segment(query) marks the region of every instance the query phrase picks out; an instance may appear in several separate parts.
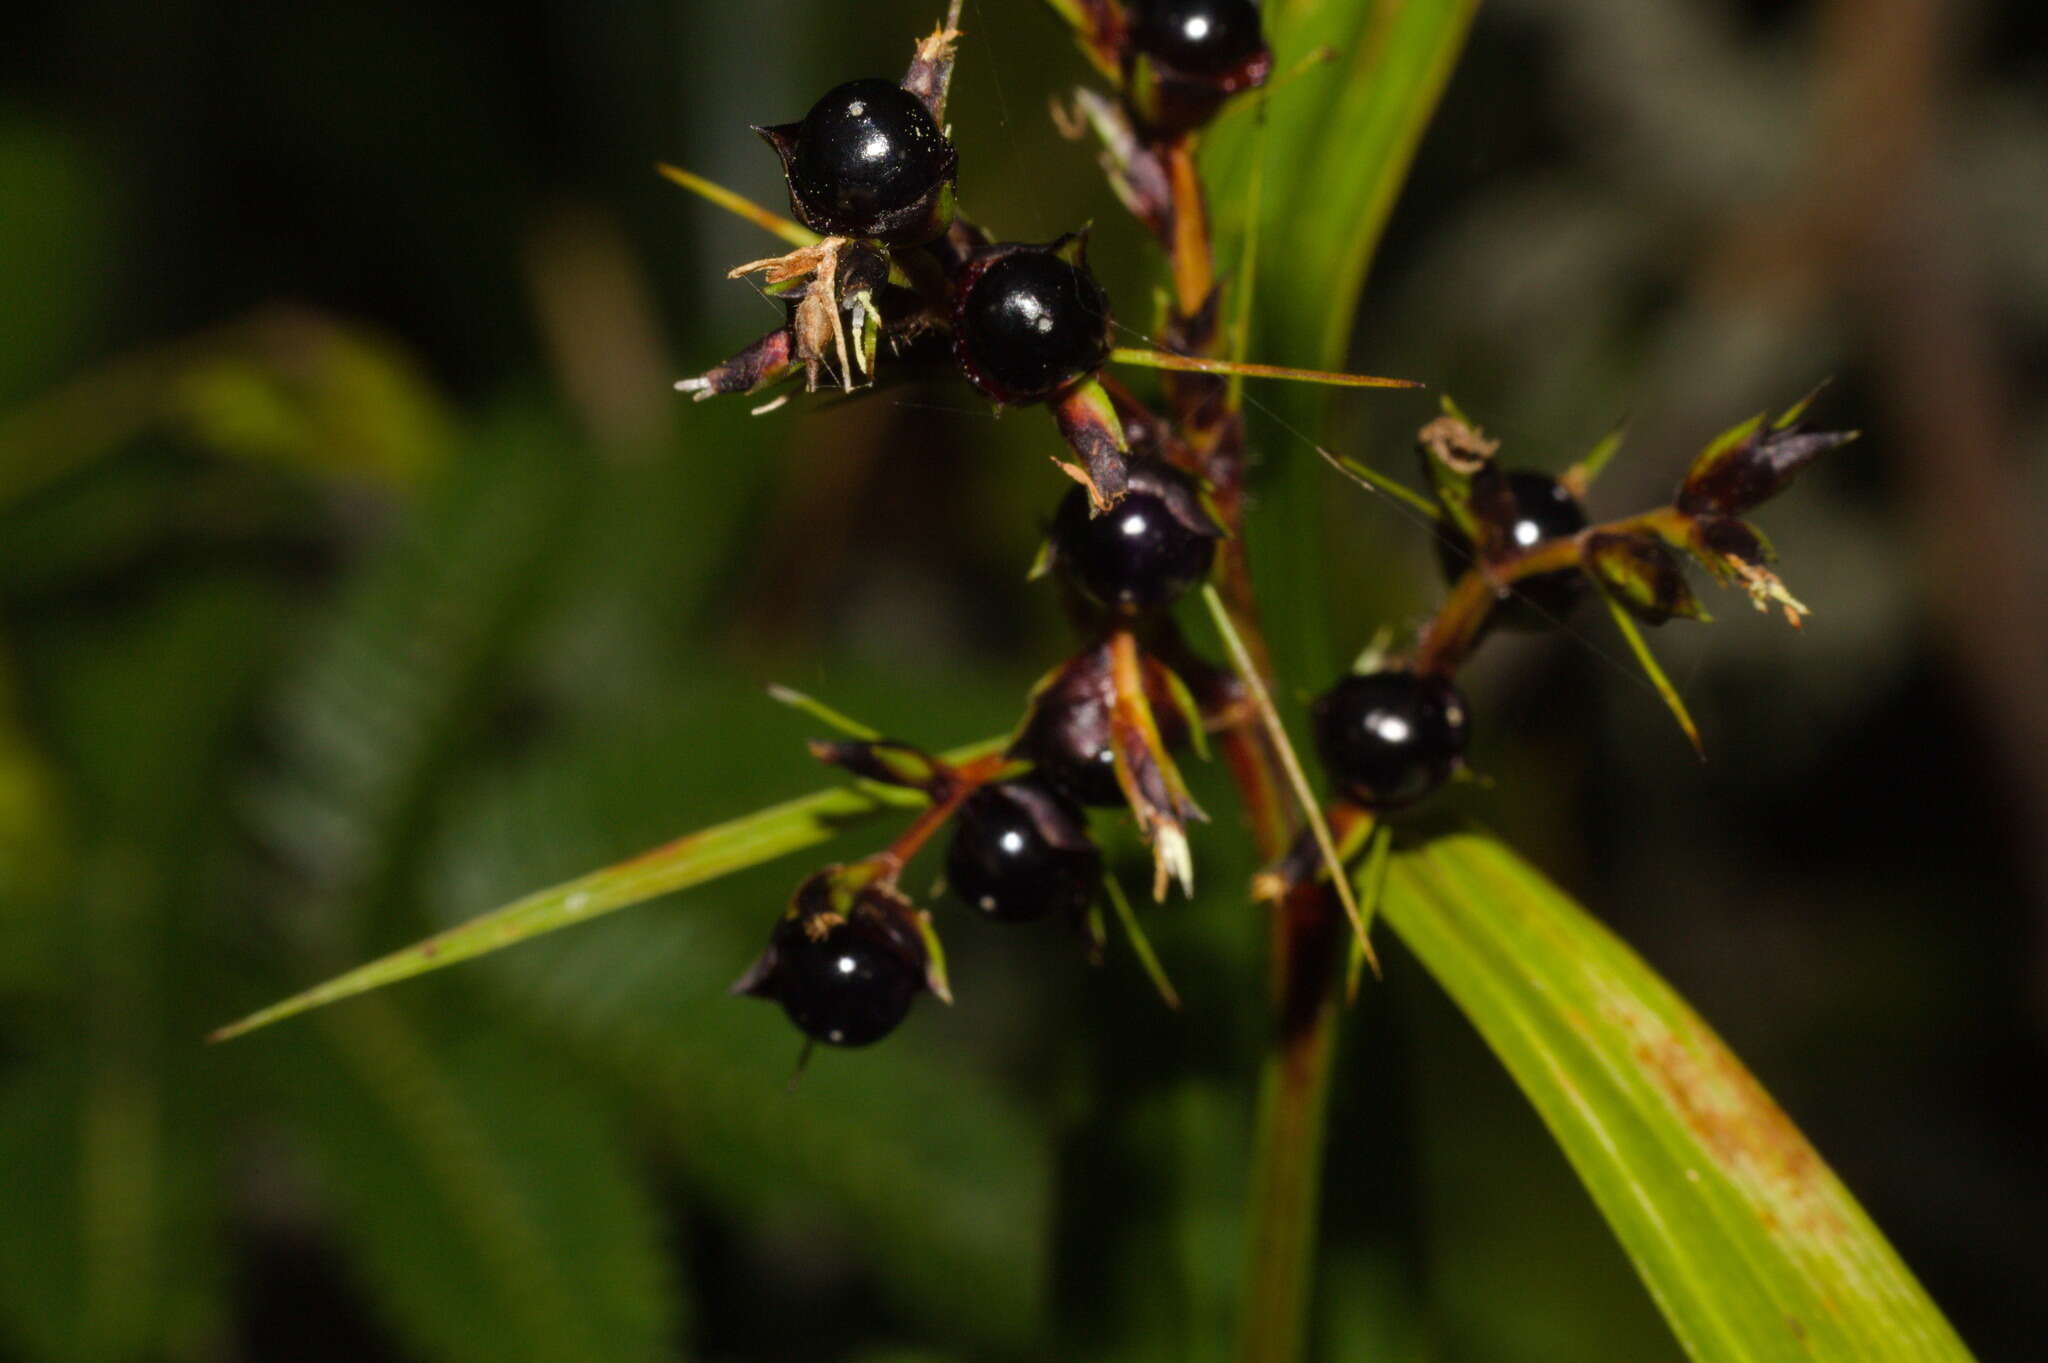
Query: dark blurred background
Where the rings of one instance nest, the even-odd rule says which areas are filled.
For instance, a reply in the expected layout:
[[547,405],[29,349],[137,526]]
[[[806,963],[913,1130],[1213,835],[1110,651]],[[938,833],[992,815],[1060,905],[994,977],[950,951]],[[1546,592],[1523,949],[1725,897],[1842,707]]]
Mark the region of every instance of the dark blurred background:
[[[88,0],[15,13],[0,67],[0,1359],[49,1361],[1216,1358],[1227,1348],[1263,984],[1259,921],[1232,891],[1250,867],[1227,815],[1199,845],[1207,895],[1147,917],[1188,1010],[1165,1014],[1124,952],[1090,973],[1069,941],[944,916],[959,1006],[922,1008],[888,1046],[818,1061],[787,1095],[795,1039],[772,1009],[722,998],[806,865],[777,865],[215,1051],[207,1027],[424,932],[682,831],[820,784],[800,745],[815,727],[760,697],[781,680],[933,747],[1002,732],[1069,639],[1050,594],[1022,579],[1059,485],[1032,413],[996,420],[961,387],[911,388],[759,418],[668,391],[774,322],[773,308],[722,273],[765,243],[653,176],[670,159],[775,203],[779,178],[748,124],[790,119],[839,78],[898,70],[935,4],[238,4]],[[2047,1335],[2048,579],[2037,521],[2048,505],[2048,25],[2040,6],[1933,0],[1497,0],[1484,6],[1367,290],[1353,360],[1450,391],[1524,463],[1561,469],[1626,414],[1631,444],[1593,501],[1609,515],[1652,503],[1714,431],[1835,375],[1818,414],[1868,435],[1762,514],[1814,619],[1799,636],[1717,594],[1718,624],[1655,638],[1710,742],[1699,765],[1596,615],[1555,637],[1498,640],[1472,680],[1490,788],[1457,794],[1672,977],[1782,1099],[1986,1360],[2036,1358]],[[1536,1120],[1449,1004],[1391,940],[1388,978],[1354,1013],[1338,1083],[1317,1333],[1324,1357],[1669,1360],[1678,1351]],[[1093,218],[1096,261],[1136,326],[1154,280],[1145,246],[1045,102],[1085,74],[1049,11],[1023,0],[974,0],[954,112],[966,209],[1008,235],[1044,238]],[[1436,592],[1426,531],[1320,472],[1300,434],[1262,420],[1259,537],[1321,535],[1314,581],[1277,579],[1279,644],[1299,700],[1387,622],[1413,622]],[[1327,439],[1404,475],[1428,397],[1360,396],[1332,404]],[[1306,342],[1263,336],[1262,358],[1306,361]],[[1271,116],[1315,116],[1311,76]]]

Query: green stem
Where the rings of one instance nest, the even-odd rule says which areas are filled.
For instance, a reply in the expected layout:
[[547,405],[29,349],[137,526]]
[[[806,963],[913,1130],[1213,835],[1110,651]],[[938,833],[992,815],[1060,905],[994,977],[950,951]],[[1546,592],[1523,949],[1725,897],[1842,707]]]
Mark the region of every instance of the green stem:
[[1310,894],[1308,903],[1283,906],[1275,915],[1275,958],[1285,968],[1278,1030],[1263,1067],[1251,1193],[1250,1229],[1238,1357],[1240,1363],[1296,1363],[1303,1355],[1315,1258],[1328,1097],[1339,1011],[1335,967],[1342,935],[1330,929],[1342,921],[1322,894]]

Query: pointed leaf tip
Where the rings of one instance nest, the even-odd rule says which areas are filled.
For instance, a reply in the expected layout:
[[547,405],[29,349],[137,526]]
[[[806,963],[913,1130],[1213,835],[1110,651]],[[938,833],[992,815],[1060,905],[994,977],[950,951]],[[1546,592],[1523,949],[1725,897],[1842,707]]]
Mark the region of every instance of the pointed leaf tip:
[[1634,618],[1623,604],[1610,596],[1605,600],[1619,629],[1648,680],[1666,706],[1691,744],[1700,762],[1706,762],[1707,756],[1700,732],[1678,692],[1655,657]]
[[[894,809],[923,808],[928,802],[919,793],[868,786],[824,790],[695,832],[629,859],[535,893],[366,964],[215,1030],[206,1039],[215,1043],[231,1040],[314,1009],[465,961],[827,842],[852,824]],[[999,750],[1006,740],[992,739],[944,754],[945,762],[961,765]]]
[[1786,1114],[1689,1005],[1627,946],[1531,867],[1493,839],[1468,832],[1397,853],[1380,912],[1493,1049],[1556,1139],[1691,1359],[1767,1363],[1911,1359],[1918,1363],[1968,1363],[1970,1354],[1897,1254]]

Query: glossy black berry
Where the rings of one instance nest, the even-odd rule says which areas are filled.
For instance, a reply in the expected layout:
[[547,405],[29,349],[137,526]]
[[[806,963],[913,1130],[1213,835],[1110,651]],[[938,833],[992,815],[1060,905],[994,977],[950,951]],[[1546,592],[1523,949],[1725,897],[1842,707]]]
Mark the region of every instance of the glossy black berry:
[[987,786],[968,798],[959,811],[946,862],[948,887],[961,901],[996,919],[1015,922],[1032,921],[1055,915],[1074,919],[1085,912],[1101,884],[1102,859],[1087,835],[1082,813],[1048,787],[1031,780]]
[[735,992],[776,1000],[796,1027],[814,1040],[837,1046],[862,1047],[890,1033],[902,1022],[916,996],[927,988],[927,955],[906,903],[887,896],[862,896],[845,912],[819,912],[817,906],[829,897],[829,871],[811,879],[798,893],[797,906],[778,922],[767,949],[735,987]]
[[1153,461],[1132,462],[1129,493],[1107,513],[1095,515],[1085,488],[1073,487],[1061,502],[1050,533],[1055,568],[1084,595],[1105,608],[1126,614],[1140,614],[1170,604],[1208,575],[1220,532],[1201,505],[1192,484],[1181,474]]
[[919,244],[943,232],[950,217],[942,202],[957,170],[957,154],[922,100],[890,80],[864,79],[841,84],[821,98],[800,123],[761,130],[783,157],[794,213],[808,227],[823,234],[878,238],[896,245]]
[[1084,264],[1072,262],[1053,247],[999,246],[969,264],[963,273],[955,302],[955,354],[965,374],[985,395],[1004,405],[1044,401],[1100,368],[1109,356],[1111,316],[1108,298]]
[[[1510,471],[1503,476],[1504,494],[1494,518],[1502,552],[1512,553],[1532,548],[1545,541],[1577,534],[1589,524],[1582,505],[1561,482],[1540,472]],[[1515,584],[1513,600],[1495,613],[1495,621],[1512,628],[1529,630],[1545,628],[1564,618],[1582,601],[1588,585],[1584,575],[1574,568],[1523,579]],[[1468,539],[1446,519],[1438,529],[1438,557],[1447,580],[1454,580],[1472,566],[1476,552]]]
[[[1034,763],[1034,775],[1077,803],[1091,807],[1118,807],[1127,802],[1117,778],[1111,741],[1113,696],[1107,647],[1097,647],[1078,655],[1035,695],[1024,729],[1009,750],[1011,756]],[[1186,718],[1167,696],[1147,693],[1160,736],[1170,750],[1183,746],[1190,737]]]
[[1450,776],[1469,739],[1468,711],[1462,696],[1448,681],[1405,671],[1386,671],[1346,677],[1314,704],[1313,717],[1316,744],[1330,782],[1352,800],[1369,808],[1388,809],[1410,804],[1434,791]]
[[1184,74],[1211,77],[1224,77],[1258,58],[1265,50],[1258,8],[1248,0],[1141,0],[1133,6],[1128,42],[1134,50]]
[[1016,749],[1016,755],[1035,762],[1038,774],[1067,796],[1088,807],[1113,808],[1126,804],[1125,796],[1116,777],[1113,752],[1108,744],[1106,720],[1098,741],[1088,741],[1079,730],[1046,725]]

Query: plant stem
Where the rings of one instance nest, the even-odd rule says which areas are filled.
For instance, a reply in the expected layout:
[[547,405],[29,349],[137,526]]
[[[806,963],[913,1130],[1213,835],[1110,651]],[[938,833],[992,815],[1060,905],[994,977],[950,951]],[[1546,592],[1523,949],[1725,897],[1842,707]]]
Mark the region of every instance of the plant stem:
[[1001,753],[990,753],[951,768],[945,782],[933,793],[932,801],[894,841],[873,860],[888,868],[888,880],[892,884],[905,866],[931,838],[945,827],[970,795],[997,778],[1008,763]]
[[[1249,1191],[1247,1258],[1240,1311],[1240,1359],[1247,1363],[1296,1363],[1304,1341],[1315,1250],[1328,1088],[1335,1038],[1336,984],[1345,924],[1326,888],[1313,885],[1273,906],[1271,940],[1276,1022],[1262,1070],[1256,1142]],[[1201,461],[1229,537],[1218,554],[1218,591],[1242,645],[1249,671],[1271,691],[1272,657],[1261,626],[1243,536],[1244,424],[1241,410],[1210,376],[1192,376],[1168,384],[1176,422]],[[1211,355],[1219,338],[1208,305],[1215,283],[1207,214],[1190,144],[1182,140],[1160,150],[1168,168],[1174,208],[1170,240],[1180,339],[1191,343],[1174,349]],[[1260,855],[1270,862],[1284,855],[1294,834],[1279,755],[1253,715],[1221,741],[1253,823]]]
[[1248,1247],[1238,1353],[1239,1363],[1294,1363],[1303,1355],[1315,1257],[1328,1096],[1339,1004],[1335,985],[1343,922],[1325,888],[1313,886],[1276,907],[1272,921],[1278,1019],[1262,1073],[1250,1201]]
[[1551,572],[1578,569],[1583,544],[1590,535],[1646,532],[1668,541],[1684,542],[1686,518],[1674,509],[1667,507],[1587,528],[1572,536],[1550,540],[1488,562],[1476,562],[1463,573],[1423,633],[1414,664],[1417,671],[1450,677],[1468,657],[1488,616],[1516,581]]

